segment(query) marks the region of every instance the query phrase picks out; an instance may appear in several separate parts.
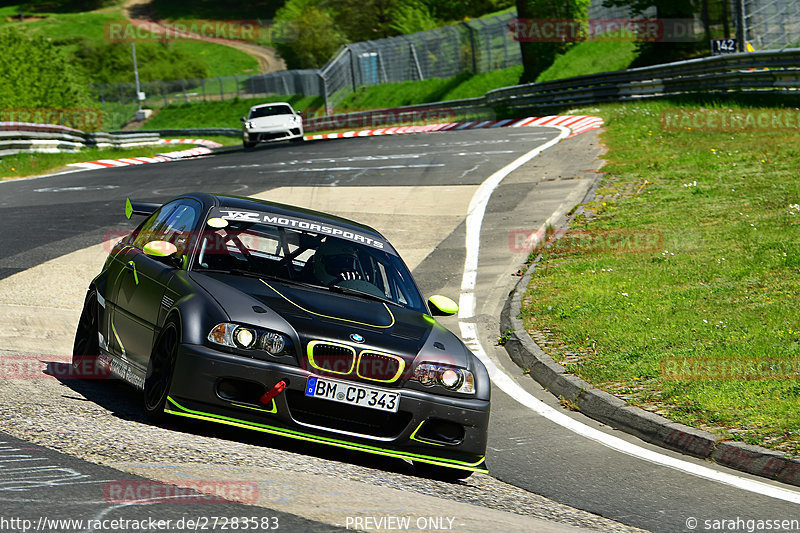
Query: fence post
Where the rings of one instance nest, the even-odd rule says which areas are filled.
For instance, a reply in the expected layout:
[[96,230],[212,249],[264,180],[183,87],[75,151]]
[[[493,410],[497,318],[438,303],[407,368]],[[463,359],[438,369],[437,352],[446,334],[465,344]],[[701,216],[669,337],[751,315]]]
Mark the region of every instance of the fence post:
[[357,91],[357,82],[355,68],[355,59],[353,50],[348,44],[347,49],[350,56],[350,67],[352,84],[353,92]]
[[455,69],[452,75],[454,76],[460,73],[462,70],[460,48],[460,37],[459,33],[453,25],[446,27],[452,32],[454,39],[454,55]]
[[[504,58],[503,67],[505,68],[509,67],[508,48],[508,31],[507,27],[503,29],[502,33],[503,37],[503,42]],[[497,19],[502,22],[502,19]]]
[[461,22],[467,29],[469,33],[470,42],[472,59],[472,72],[477,74],[477,52],[475,38],[475,30],[466,22]]
[[186,87],[185,80],[183,79],[179,80],[181,81],[182,92],[184,97],[185,102],[189,103],[188,102],[188,96],[186,92]]
[[224,101],[224,92],[223,83],[221,77],[217,76],[217,79],[219,83],[220,93],[220,100],[223,101]]
[[159,81],[159,86],[161,91],[162,99],[163,97],[164,106],[168,106],[168,99],[167,101],[166,91],[163,83]]
[[486,71],[487,72],[493,71],[492,60],[492,53],[491,34],[487,27],[486,23],[482,19],[478,19],[481,23],[481,27],[480,32],[486,39],[487,62]]
[[205,103],[206,99],[205,80],[204,78],[200,80],[201,82],[202,94],[203,100]]
[[120,98],[119,100],[120,104],[124,104],[124,94],[123,90],[122,85],[121,83],[118,83],[118,86]]
[[235,75],[233,75],[235,85],[235,89],[234,91],[235,97],[238,97],[239,96],[239,92],[238,77]]
[[380,51],[377,51],[378,62],[380,71],[381,79],[381,83],[388,83],[388,80],[385,69],[384,62],[382,55]]
[[410,45],[411,56],[414,62],[419,82],[424,79],[414,43],[410,41],[409,45]]
[[289,96],[290,92],[288,84],[286,77],[286,73],[282,73],[281,76],[281,80],[283,85],[284,91],[285,94]]
[[327,88],[327,81],[321,71],[318,71],[318,73],[320,84],[320,92],[323,97],[324,101],[325,113],[326,116],[331,114],[330,107],[329,98]]
[[103,84],[101,83],[99,84],[98,84],[100,91],[100,96],[103,106],[105,106],[105,101],[103,89]]
[[746,52],[746,47],[745,42],[746,36],[745,7],[744,0],[736,0],[736,35],[738,52]]

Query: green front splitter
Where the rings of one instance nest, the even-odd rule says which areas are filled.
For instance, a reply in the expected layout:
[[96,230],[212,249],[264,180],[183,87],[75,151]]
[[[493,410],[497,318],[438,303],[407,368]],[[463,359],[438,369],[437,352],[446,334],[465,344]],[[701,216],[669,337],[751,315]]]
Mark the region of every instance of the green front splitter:
[[172,398],[168,396],[168,404],[164,410],[168,414],[209,421],[306,441],[320,443],[338,447],[386,456],[422,462],[445,467],[483,473],[488,473],[488,469],[484,465],[484,457],[474,463],[470,463],[454,460],[385,449],[352,442],[308,434],[296,431],[204,412],[189,409],[181,405]]

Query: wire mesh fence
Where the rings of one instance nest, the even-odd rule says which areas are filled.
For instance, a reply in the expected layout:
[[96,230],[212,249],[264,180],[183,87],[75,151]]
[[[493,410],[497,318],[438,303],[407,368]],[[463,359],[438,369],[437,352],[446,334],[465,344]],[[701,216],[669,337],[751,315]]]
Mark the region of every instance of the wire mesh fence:
[[744,14],[747,40],[758,50],[790,48],[800,45],[800,3],[796,0],[744,0]]
[[[507,12],[499,15],[472,20],[424,32],[345,45],[322,69],[293,70],[266,74],[234,76],[189,80],[143,82],[141,89],[145,97],[143,105],[158,106],[179,102],[225,100],[233,98],[256,98],[268,95],[322,96],[328,114],[346,98],[360,87],[388,83],[452,77],[462,72],[480,73],[521,65],[521,50],[510,29],[510,23],[516,19],[516,12]],[[777,49],[800,45],[800,2],[796,0],[729,0],[729,13],[735,13],[739,3],[743,5],[747,41],[752,43],[757,50]],[[135,103],[137,94],[133,83],[94,84],[91,89],[98,102]],[[608,8],[603,6],[603,0],[593,0],[588,14],[591,19],[621,19],[633,16],[628,8]],[[636,17],[657,17],[655,9],[650,9]]]
[[[143,105],[156,106],[179,102],[222,100],[277,94],[323,97],[328,111],[360,86],[438,78],[451,77],[465,71],[479,73],[521,64],[520,48],[509,31],[509,24],[517,15],[510,12],[503,14],[409,35],[351,44],[344,47],[321,69],[294,70],[266,74],[186,80],[143,82],[140,89],[144,94]],[[137,97],[135,85],[131,83],[113,83],[109,84],[94,84],[90,89],[98,102],[134,103]]]

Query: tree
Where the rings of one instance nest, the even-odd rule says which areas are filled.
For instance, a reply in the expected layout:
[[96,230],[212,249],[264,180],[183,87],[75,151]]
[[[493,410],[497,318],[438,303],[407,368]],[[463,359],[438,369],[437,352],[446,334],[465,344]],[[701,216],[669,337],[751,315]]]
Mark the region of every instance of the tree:
[[0,48],[3,52],[0,56],[0,108],[72,108],[85,106],[89,104],[88,87],[73,68],[71,63],[61,51],[44,37],[38,36],[29,37],[12,30],[0,31]]
[[[527,21],[540,21],[550,19],[566,20],[581,25],[586,23],[588,19],[587,11],[591,0],[562,0],[558,1],[546,0],[516,0],[517,5],[518,17],[523,24]],[[534,37],[520,40],[524,72],[520,81],[522,83],[534,82],[538,76],[554,62],[558,54],[565,52],[575,42],[567,39],[557,42],[550,42]]]
[[[629,7],[633,16],[640,16],[653,7],[656,12],[655,18],[663,20],[693,20],[696,12],[701,10],[703,0],[604,0],[603,5],[607,7]],[[637,44],[639,56],[632,66],[643,66],[651,64],[665,63],[685,59],[693,54],[698,48],[696,41],[665,39],[657,42],[650,42],[642,41]],[[709,23],[708,19],[709,15],[706,11],[703,15],[704,23],[708,28]]]
[[347,40],[335,25],[332,15],[322,7],[320,2],[313,0],[289,0],[284,7],[279,10],[276,16],[278,34],[282,42],[277,43],[276,47],[286,62],[289,68],[316,68],[324,65]]

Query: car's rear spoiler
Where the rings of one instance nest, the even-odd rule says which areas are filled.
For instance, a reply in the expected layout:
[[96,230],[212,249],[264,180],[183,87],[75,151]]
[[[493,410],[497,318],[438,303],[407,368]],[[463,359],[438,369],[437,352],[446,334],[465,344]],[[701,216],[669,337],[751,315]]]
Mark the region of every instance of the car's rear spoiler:
[[130,219],[134,215],[148,216],[154,213],[157,209],[161,207],[162,204],[142,202],[133,202],[127,197],[125,207],[125,216]]

